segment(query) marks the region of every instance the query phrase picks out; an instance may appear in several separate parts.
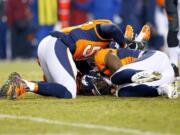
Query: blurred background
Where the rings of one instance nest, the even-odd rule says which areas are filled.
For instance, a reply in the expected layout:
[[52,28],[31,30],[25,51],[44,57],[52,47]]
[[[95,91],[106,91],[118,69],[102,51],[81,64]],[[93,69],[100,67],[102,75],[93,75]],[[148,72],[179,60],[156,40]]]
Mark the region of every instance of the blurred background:
[[152,34],[150,42],[148,44],[147,48],[165,51],[166,45],[166,39],[168,28],[168,24],[166,14],[164,7],[164,0],[0,0],[0,59],[4,60],[6,59],[13,60],[19,58],[26,59],[33,58],[37,57],[36,50],[41,39],[47,35],[50,32],[54,30],[59,30],[64,27],[76,25],[81,24],[89,20],[94,19],[109,19],[120,26],[123,31],[125,30],[125,26],[128,24],[133,25],[135,33],[139,33],[143,25],[148,23],[151,26]]

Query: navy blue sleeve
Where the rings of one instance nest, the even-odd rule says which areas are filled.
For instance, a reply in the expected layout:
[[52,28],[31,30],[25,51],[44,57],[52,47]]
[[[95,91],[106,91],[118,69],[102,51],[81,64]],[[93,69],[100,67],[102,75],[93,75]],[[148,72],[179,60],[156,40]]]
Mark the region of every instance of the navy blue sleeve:
[[122,31],[118,26],[119,25],[113,24],[100,24],[99,27],[98,31],[101,37],[106,38],[104,39],[112,38],[121,46],[123,46],[125,41],[124,40],[124,35]]

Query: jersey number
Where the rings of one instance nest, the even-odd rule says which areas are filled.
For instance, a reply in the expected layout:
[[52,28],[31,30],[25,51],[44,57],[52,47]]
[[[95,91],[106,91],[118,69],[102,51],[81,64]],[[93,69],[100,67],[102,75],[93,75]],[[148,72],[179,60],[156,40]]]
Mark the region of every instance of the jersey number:
[[87,45],[87,47],[85,48],[83,52],[83,56],[86,57],[90,56],[96,52],[97,51],[101,49],[101,47],[99,46],[95,46]]

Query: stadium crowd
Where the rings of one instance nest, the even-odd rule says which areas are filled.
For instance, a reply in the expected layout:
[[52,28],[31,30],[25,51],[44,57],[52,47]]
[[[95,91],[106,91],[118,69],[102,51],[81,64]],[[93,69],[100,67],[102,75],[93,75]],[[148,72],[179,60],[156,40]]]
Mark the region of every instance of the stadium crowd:
[[108,19],[119,25],[124,32],[126,24],[131,24],[134,28],[134,32],[138,33],[143,25],[148,23],[151,27],[152,31],[152,35],[148,47],[149,49],[163,50],[166,40],[165,40],[168,27],[167,23],[167,19],[165,14],[164,1],[162,0],[103,0],[103,5],[101,0],[37,0],[0,0],[0,59],[30,58],[36,57],[37,47],[40,41],[48,34],[53,30],[60,30],[60,29],[68,26],[72,26],[84,23],[89,20],[94,19]]

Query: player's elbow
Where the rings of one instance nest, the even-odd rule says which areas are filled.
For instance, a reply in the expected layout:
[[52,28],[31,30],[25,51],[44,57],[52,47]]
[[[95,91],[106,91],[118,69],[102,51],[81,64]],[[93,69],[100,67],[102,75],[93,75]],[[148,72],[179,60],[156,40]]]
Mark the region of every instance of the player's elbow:
[[119,28],[118,25],[114,24],[111,24],[110,30],[112,34],[116,34],[117,32],[118,30],[119,32]]

